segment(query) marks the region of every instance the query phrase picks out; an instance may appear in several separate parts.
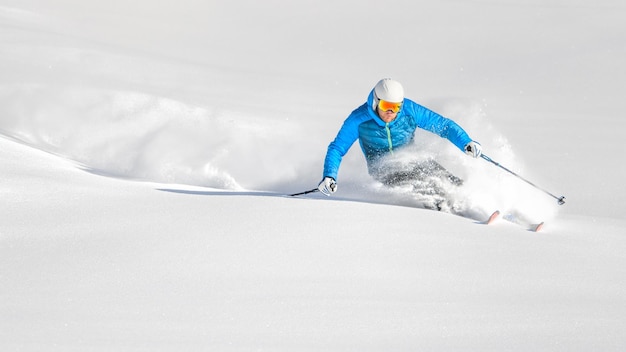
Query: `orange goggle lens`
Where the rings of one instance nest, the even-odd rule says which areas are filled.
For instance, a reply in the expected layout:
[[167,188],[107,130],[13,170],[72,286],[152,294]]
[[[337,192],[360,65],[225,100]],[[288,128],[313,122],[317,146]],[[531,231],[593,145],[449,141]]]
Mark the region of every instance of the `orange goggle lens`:
[[378,106],[382,111],[387,111],[391,110],[392,112],[397,113],[401,109],[402,103],[403,102],[398,103],[383,101],[385,100],[380,100]]

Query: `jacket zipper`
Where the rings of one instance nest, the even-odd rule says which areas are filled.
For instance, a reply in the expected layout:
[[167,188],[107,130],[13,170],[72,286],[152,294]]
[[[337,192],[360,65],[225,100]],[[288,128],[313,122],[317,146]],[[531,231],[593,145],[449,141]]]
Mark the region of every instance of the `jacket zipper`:
[[393,145],[391,137],[391,133],[389,127],[389,123],[387,123],[386,122],[385,127],[387,134],[387,138],[389,147],[389,151],[392,155],[393,153]]

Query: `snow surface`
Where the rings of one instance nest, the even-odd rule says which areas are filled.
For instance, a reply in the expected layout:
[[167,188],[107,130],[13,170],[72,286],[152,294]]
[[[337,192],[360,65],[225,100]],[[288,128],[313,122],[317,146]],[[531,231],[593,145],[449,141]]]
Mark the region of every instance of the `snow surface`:
[[[168,1],[0,0],[0,215],[0,351],[623,351],[626,347],[625,169],[622,153],[626,82],[625,4],[620,0],[584,0],[348,1]],[[567,196],[566,206],[484,161],[469,158],[443,139],[421,132],[411,153],[435,158],[466,181],[456,197],[475,213],[517,210],[534,221],[546,220],[545,231],[535,234],[503,220],[489,227],[463,217],[416,208],[409,195],[385,190],[369,178],[357,145],[348,153],[339,173],[339,191],[330,199],[316,194],[299,199],[283,195],[313,188],[320,180],[325,149],[350,111],[363,103],[377,79],[391,76],[403,82],[408,96],[459,122],[492,158],[554,194]]]

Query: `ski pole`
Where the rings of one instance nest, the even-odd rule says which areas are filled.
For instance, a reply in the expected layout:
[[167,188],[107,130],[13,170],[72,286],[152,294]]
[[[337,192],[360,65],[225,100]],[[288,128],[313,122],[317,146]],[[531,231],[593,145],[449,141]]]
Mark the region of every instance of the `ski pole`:
[[295,196],[304,195],[316,192],[320,191],[319,190],[318,188],[314,188],[314,189],[309,190],[293,194],[288,195],[291,196]]
[[541,188],[536,185],[528,180],[522,177],[516,173],[503,166],[486,155],[481,153],[481,157],[485,160],[489,162],[506,171],[524,181],[534,187],[542,191],[552,197],[556,199],[559,205],[561,205],[565,204],[565,196],[562,196],[558,197],[544,189]]

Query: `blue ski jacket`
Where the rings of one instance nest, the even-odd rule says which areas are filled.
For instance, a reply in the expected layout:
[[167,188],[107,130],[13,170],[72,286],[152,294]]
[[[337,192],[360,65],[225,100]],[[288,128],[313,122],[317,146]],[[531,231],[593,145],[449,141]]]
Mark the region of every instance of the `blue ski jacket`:
[[429,131],[447,139],[461,150],[472,140],[464,130],[455,122],[436,113],[406,98],[404,99],[403,104],[395,119],[389,123],[385,123],[377,114],[374,99],[374,89],[369,95],[366,103],[362,105],[352,112],[344,122],[336,137],[330,144],[325,158],[323,176],[337,179],[338,170],[342,159],[354,143],[358,139],[363,153],[366,159],[369,173],[372,174],[373,166],[381,158],[413,141],[416,128],[420,128]]

